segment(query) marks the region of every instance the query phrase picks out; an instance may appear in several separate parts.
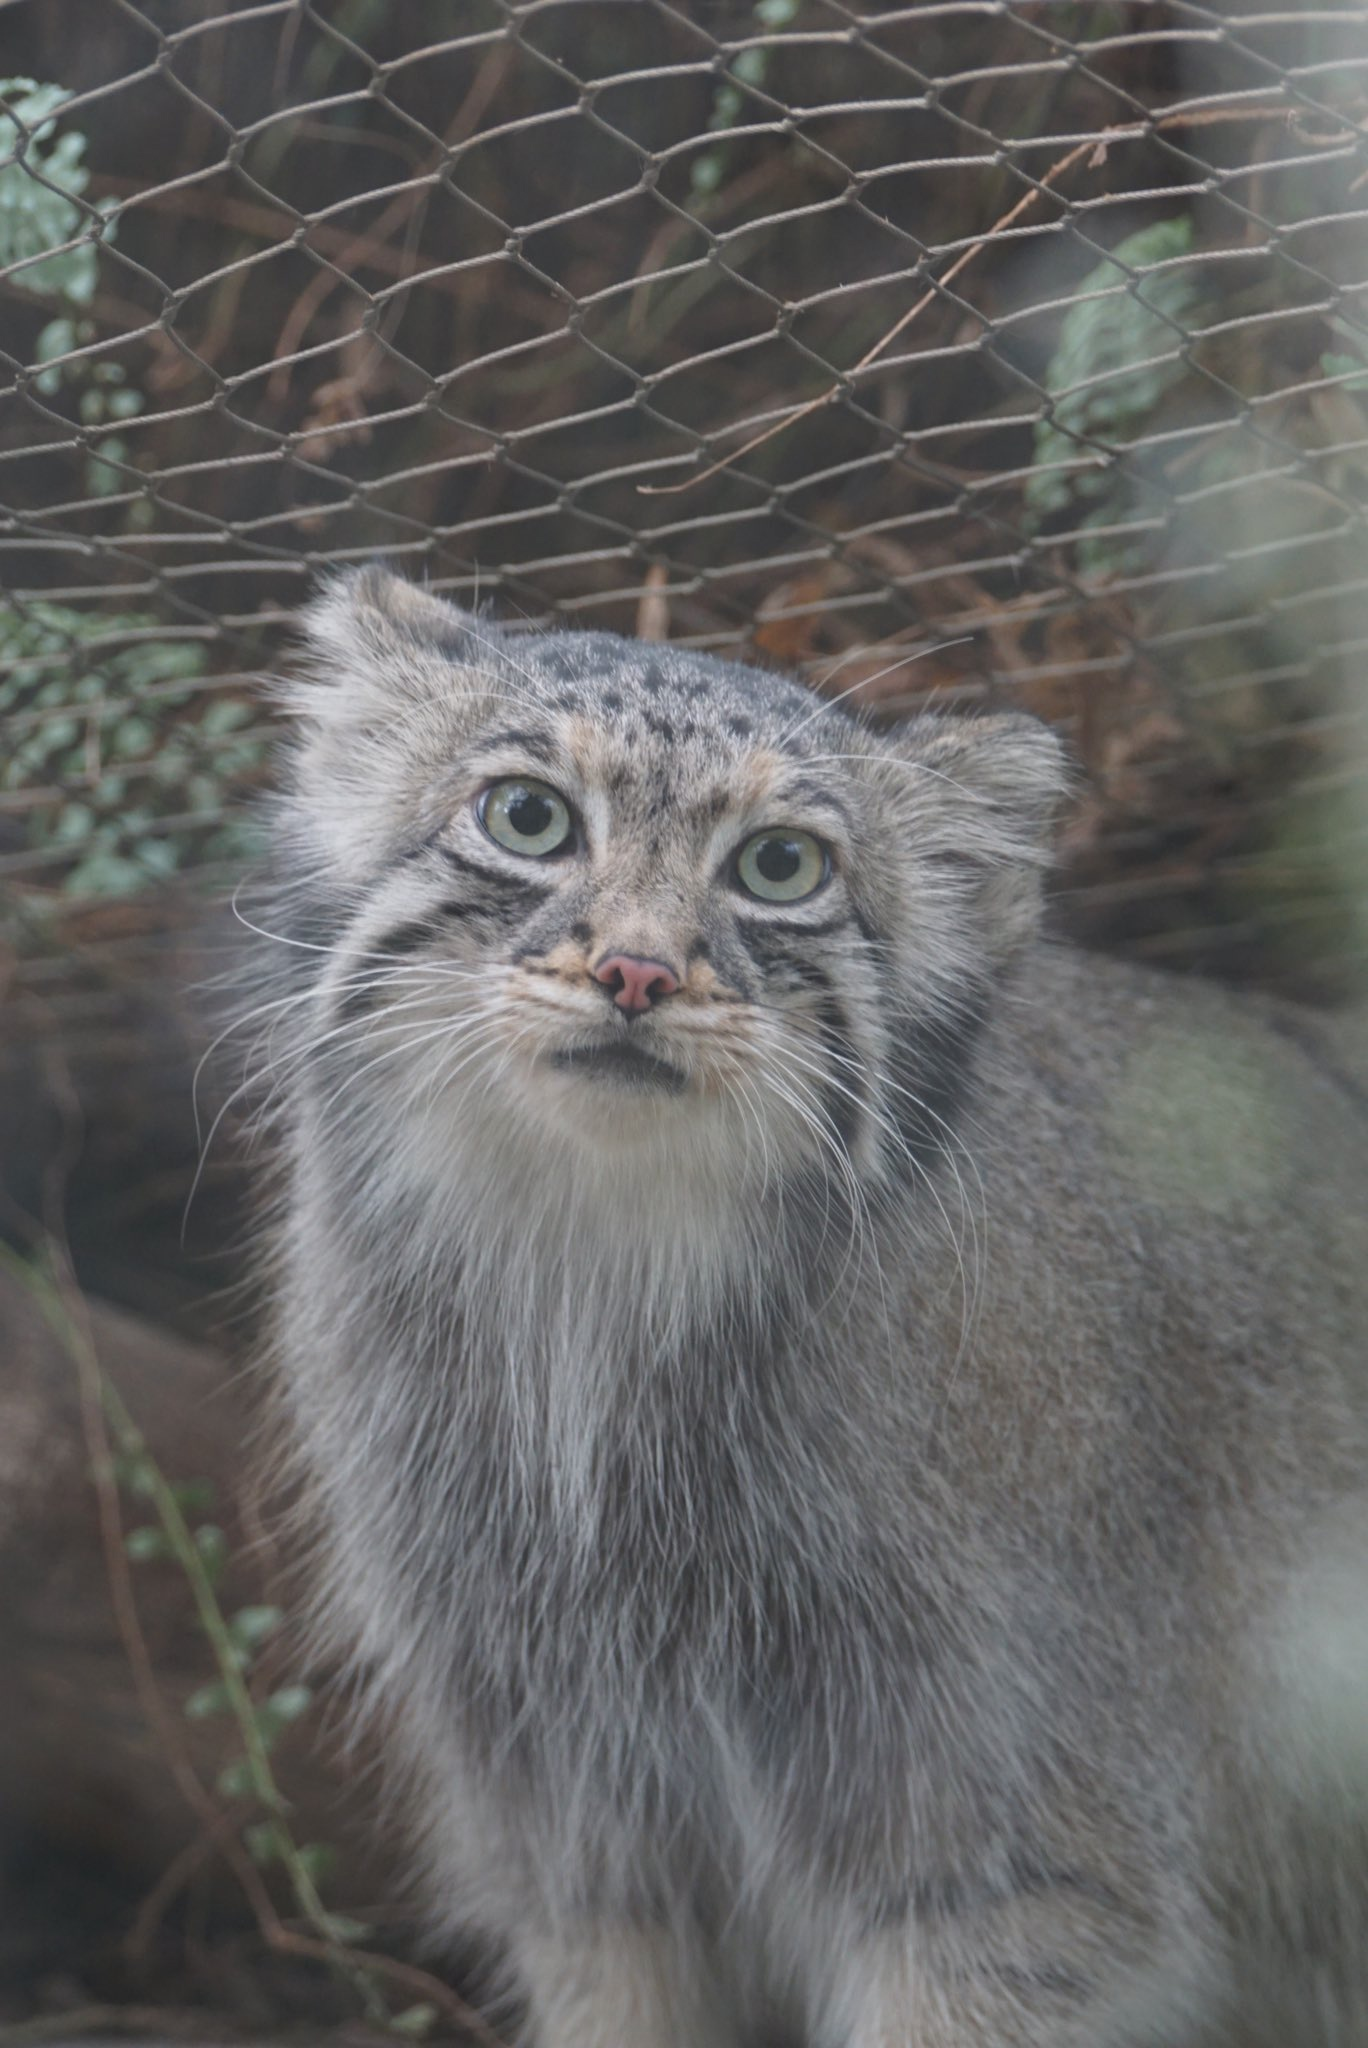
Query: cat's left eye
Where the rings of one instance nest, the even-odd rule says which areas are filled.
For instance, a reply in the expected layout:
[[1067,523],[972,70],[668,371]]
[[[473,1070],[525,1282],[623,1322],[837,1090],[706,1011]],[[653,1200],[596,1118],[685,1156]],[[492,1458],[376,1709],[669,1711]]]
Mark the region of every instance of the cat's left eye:
[[574,843],[574,822],[565,800],[548,785],[534,779],[518,777],[495,782],[479,797],[475,812],[486,832],[497,844],[515,853],[537,859],[568,851]]
[[773,830],[756,834],[743,845],[736,856],[735,875],[742,888],[754,898],[771,903],[795,903],[813,894],[827,878],[831,867],[826,849],[813,835],[800,831]]

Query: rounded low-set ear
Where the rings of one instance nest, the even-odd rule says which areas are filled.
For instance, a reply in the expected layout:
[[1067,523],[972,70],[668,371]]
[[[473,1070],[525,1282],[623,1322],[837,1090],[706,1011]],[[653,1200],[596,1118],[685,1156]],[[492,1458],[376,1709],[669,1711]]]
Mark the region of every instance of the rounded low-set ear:
[[368,697],[389,685],[400,699],[414,700],[433,679],[430,663],[437,659],[449,687],[451,665],[477,658],[478,642],[491,634],[454,605],[375,563],[331,577],[299,616],[307,652],[307,675],[315,682],[345,686],[360,680]]
[[1003,830],[1036,843],[1047,839],[1061,804],[1070,787],[1071,777],[1063,744],[1051,728],[1028,714],[1009,712],[976,716],[919,718],[890,737],[901,756],[920,765],[966,799],[966,820],[977,813],[983,817],[987,836],[994,837]]
[[364,873],[372,857],[411,830],[417,790],[451,753],[455,733],[498,664],[499,630],[374,563],[331,578],[301,615],[304,653],[279,695],[297,722],[291,782],[297,818],[309,821],[314,837],[327,849],[338,871]]
[[983,938],[998,957],[1011,952],[1039,926],[1043,870],[1048,866],[1053,826],[1072,779],[1063,743],[1049,727],[1027,714],[995,713],[981,716],[918,718],[884,738],[904,769],[913,769],[918,849],[929,858],[952,861],[972,876],[972,898],[980,918]]

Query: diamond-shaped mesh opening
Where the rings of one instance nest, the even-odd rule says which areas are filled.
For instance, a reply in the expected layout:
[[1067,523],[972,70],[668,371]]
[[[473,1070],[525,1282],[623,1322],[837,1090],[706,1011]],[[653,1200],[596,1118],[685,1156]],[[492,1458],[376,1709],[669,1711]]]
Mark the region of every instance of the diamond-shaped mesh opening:
[[1061,917],[1091,941],[1316,991],[1354,980],[1364,955],[1363,706],[1368,455],[1368,28],[1361,7],[961,1],[875,9],[822,0],[527,0],[434,9],[418,0],[273,1],[211,13],[202,0],[36,0],[7,10],[0,143],[0,289],[6,309],[0,401],[0,881],[30,922],[170,876],[241,866],[251,837],[244,795],[268,772],[269,720],[250,678],[281,655],[290,614],[322,569],[371,555],[530,624],[557,614],[788,664],[885,712],[922,700],[1018,703],[1068,727],[1085,774],[1063,847]]

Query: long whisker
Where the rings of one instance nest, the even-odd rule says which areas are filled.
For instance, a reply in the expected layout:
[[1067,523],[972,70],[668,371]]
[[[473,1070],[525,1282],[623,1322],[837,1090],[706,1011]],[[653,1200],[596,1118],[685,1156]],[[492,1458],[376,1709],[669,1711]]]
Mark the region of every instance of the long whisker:
[[[955,1234],[934,1183],[921,1177],[939,1208],[959,1263],[962,1303],[961,1332],[954,1365],[956,1369],[965,1354],[981,1303],[986,1257],[988,1214],[986,1192],[977,1164],[960,1134],[921,1097],[884,1073],[881,1086],[904,1097],[928,1125],[939,1126],[939,1131],[926,1131],[955,1182],[963,1224],[972,1238],[971,1258],[966,1262],[963,1238]],[[971,1203],[956,1155],[962,1157],[973,1177],[978,1195],[978,1204]],[[910,1148],[900,1132],[890,1132],[910,1160]],[[979,1229],[979,1217],[983,1222],[983,1238]],[[843,1055],[833,1054],[832,1059],[843,1060]]]
[[[845,689],[832,696],[822,696],[814,710],[784,731],[780,744],[797,737],[828,710],[838,707],[860,691],[871,687],[886,675],[954,646],[968,643],[972,636],[964,635],[956,639],[927,646],[902,656],[871,675],[860,677]],[[852,650],[829,672],[825,681],[849,660],[857,658],[861,650]]]
[[[218,1130],[243,1095],[262,1086],[268,1075],[274,1090],[300,1066],[329,1045],[377,1029],[378,1019],[350,1019],[288,1049],[287,1054],[250,1069],[220,1104],[206,1133],[201,1136],[196,1099],[197,1164],[181,1217],[181,1242],[185,1239],[190,1213]],[[421,967],[398,966],[385,976],[353,977],[333,985],[333,992],[368,991],[422,975]],[[403,1002],[388,1004],[383,1021],[428,1005],[435,991],[430,987]],[[260,1007],[254,1016],[316,1001],[317,990],[309,989]],[[197,1065],[195,1079],[197,1087],[207,1053]],[[278,1013],[273,1020],[272,1034],[282,1020]],[[229,1033],[225,1032],[214,1042],[217,1047]]]
[[[824,1107],[819,1103],[814,1105],[833,1135],[843,1170],[843,1179],[852,1198],[852,1207],[856,1211],[860,1257],[869,1249],[886,1316],[887,1308],[882,1272],[868,1199],[847,1149]],[[790,1071],[795,1064],[815,1077],[818,1082],[835,1088],[863,1113],[875,1115],[875,1121],[881,1121],[862,1099],[817,1063],[808,1059],[790,1043],[785,1049],[786,1069]]]
[[[865,1196],[843,1141],[825,1108],[799,1080],[795,1088],[788,1085],[788,1076],[781,1077],[768,1061],[762,1061],[758,1070],[766,1085],[797,1114],[816,1140],[819,1160],[835,1162],[838,1182],[846,1194],[855,1235],[847,1242],[846,1256],[832,1291],[839,1288],[852,1257],[863,1257],[866,1248],[872,1241],[872,1227]],[[829,1205],[824,1222],[824,1237],[830,1223]],[[829,1174],[825,1179],[829,1190],[831,1183]]]
[[[947,1137],[933,1136],[933,1142],[953,1178],[958,1193],[962,1227],[972,1234],[973,1258],[966,1260],[963,1236],[957,1232],[935,1182],[921,1173],[919,1177],[945,1224],[947,1238],[955,1252],[961,1292],[961,1329],[957,1359],[963,1355],[981,1298],[982,1260],[976,1217],[947,1136],[960,1151],[963,1147],[946,1122],[908,1090],[884,1075],[884,1083],[906,1097],[929,1119],[940,1125]],[[827,1069],[805,1058],[795,1047],[788,1048],[788,1058],[828,1084],[836,1087],[866,1113],[900,1154],[912,1165],[914,1158],[906,1137],[891,1120],[838,1081]],[[843,1054],[832,1052],[827,1057],[854,1074],[863,1075],[860,1065]],[[983,1200],[983,1184],[970,1155],[966,1156]]]
[[925,776],[941,782],[959,792],[966,800],[988,811],[995,808],[991,797],[922,760],[904,757],[885,749],[878,753],[841,752],[804,756],[805,765],[822,763],[855,761],[866,765],[891,766],[911,776]]

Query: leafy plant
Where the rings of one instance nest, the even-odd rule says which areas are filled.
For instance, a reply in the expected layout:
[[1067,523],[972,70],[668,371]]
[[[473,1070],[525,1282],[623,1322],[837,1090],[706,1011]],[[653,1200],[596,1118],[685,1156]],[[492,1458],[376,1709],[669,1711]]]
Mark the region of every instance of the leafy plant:
[[[271,1760],[282,1729],[299,1719],[313,1703],[311,1689],[300,1684],[282,1686],[259,1698],[251,1680],[261,1650],[285,1619],[281,1609],[261,1603],[226,1612],[218,1590],[227,1558],[227,1542],[219,1525],[201,1518],[213,1508],[212,1490],[202,1481],[172,1483],[163,1472],[121,1396],[103,1369],[82,1316],[71,1311],[69,1274],[55,1251],[42,1261],[28,1259],[0,1244],[0,1266],[27,1289],[68,1353],[98,1417],[97,1482],[114,1485],[148,1509],[152,1518],[126,1533],[123,1550],[136,1567],[163,1560],[182,1573],[218,1675],[185,1702],[186,1717],[200,1719],[223,1713],[235,1726],[242,1752],[220,1773],[219,1794],[256,1808],[241,1837],[254,1863],[278,1863],[306,1933],[287,1928],[273,1913],[262,1931],[287,1951],[324,1961],[355,1994],[367,2018],[405,2040],[423,2040],[431,2032],[442,2005],[461,2022],[475,2018],[449,1989],[418,1967],[356,1947],[369,1930],[361,1923],[327,1908],[318,1887],[332,1855],[327,1845],[295,1842],[289,1811]],[[424,1997],[396,2008],[388,1984]]]
[[[740,122],[746,101],[742,86],[761,87],[768,72],[770,51],[759,41],[738,52],[729,65],[728,72],[715,91],[708,129],[724,134]],[[693,198],[704,199],[718,189],[726,172],[727,148],[721,144],[700,153],[693,161],[690,174],[690,187]],[[801,0],[755,0],[751,13],[761,28],[771,33],[787,27],[797,14]]]
[[[152,614],[83,612],[56,601],[0,602],[0,725],[7,743],[0,758],[0,792],[34,800],[17,806],[32,851],[65,855],[64,888],[75,895],[123,895],[176,870],[190,851],[227,856],[239,850],[243,827],[212,824],[231,782],[258,765],[262,744],[244,732],[252,713],[241,701],[204,699],[198,688],[207,664],[201,644],[162,637]],[[56,134],[57,116],[71,95],[57,85],[10,77],[0,86],[0,266],[26,295],[54,301],[54,312],[35,340],[36,390],[50,401],[66,397],[95,436],[84,460],[89,496],[106,496],[125,485],[130,451],[117,426],[144,410],[145,400],[121,363],[79,354],[96,332],[88,313],[97,284],[98,244],[111,230],[89,231],[104,209],[84,204],[86,138],[74,127]],[[135,498],[123,516],[135,527],[150,518],[151,503]],[[159,828],[159,818],[180,819],[172,829]]]
[[12,280],[31,293],[59,295],[76,304],[88,305],[94,293],[97,270],[97,242],[81,232],[94,209],[76,203],[90,177],[83,160],[87,138],[71,129],[54,139],[55,115],[71,95],[66,89],[25,78],[0,79],[0,149],[7,159],[0,163],[0,268],[23,264]]
[[[0,728],[8,731],[0,763],[0,792],[33,793],[25,837],[33,852],[69,854],[62,887],[71,895],[125,895],[177,871],[190,854],[232,858],[249,844],[245,822],[218,820],[227,787],[259,766],[265,742],[248,730],[252,709],[241,701],[207,696],[199,686],[208,665],[200,642],[139,636],[159,631],[159,621],[144,613],[99,614],[44,600],[18,605],[0,603]],[[90,645],[129,634],[124,646]],[[168,829],[157,822],[170,816],[178,822]],[[61,792],[44,802],[42,791]]]
[[[38,392],[50,397],[73,389],[82,423],[91,428],[114,426],[144,410],[144,396],[129,384],[125,367],[114,361],[62,360],[95,339],[95,323],[79,311],[91,304],[97,283],[98,243],[109,238],[113,225],[102,223],[98,236],[83,232],[91,219],[107,214],[113,202],[78,203],[90,177],[84,160],[86,137],[72,128],[54,139],[55,116],[72,95],[61,87],[24,78],[0,79],[0,147],[11,153],[0,167],[0,268],[19,264],[9,279],[31,294],[63,301],[63,311],[41,329],[34,348],[35,362],[49,365],[33,379]],[[118,432],[107,432],[85,458],[86,485],[92,496],[110,495],[124,484],[129,448]],[[129,509],[130,524],[145,525],[152,508],[139,499]]]
[[[1192,220],[1182,216],[1152,224],[1128,237],[1078,285],[1078,300],[1065,315],[1045,380],[1053,402],[1035,427],[1032,471],[1024,490],[1028,530],[1037,531],[1050,519],[1066,514],[1085,529],[1109,525],[1126,515],[1130,493],[1128,480],[1112,452],[1132,439],[1190,373],[1177,344],[1193,323],[1203,291],[1197,265],[1181,261],[1193,252]],[[1100,536],[1079,542],[1079,559],[1085,568],[1102,569],[1117,566],[1117,547]]]

